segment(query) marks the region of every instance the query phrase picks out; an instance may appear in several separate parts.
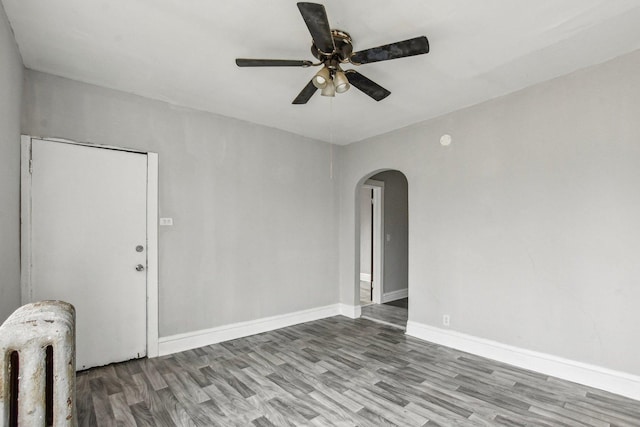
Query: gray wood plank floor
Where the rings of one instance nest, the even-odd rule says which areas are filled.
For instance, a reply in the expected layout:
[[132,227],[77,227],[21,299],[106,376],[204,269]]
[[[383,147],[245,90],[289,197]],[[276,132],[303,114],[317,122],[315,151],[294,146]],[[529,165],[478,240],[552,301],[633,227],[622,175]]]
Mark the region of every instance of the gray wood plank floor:
[[77,401],[80,426],[362,426],[494,426],[640,426],[640,402],[517,368],[405,336],[402,331],[364,319],[353,320],[338,316],[154,359],[141,359],[80,372],[77,376]]
[[408,318],[408,309],[406,308],[399,307],[386,304],[370,304],[361,307],[361,317],[370,320],[387,323],[391,326],[394,326],[405,330]]

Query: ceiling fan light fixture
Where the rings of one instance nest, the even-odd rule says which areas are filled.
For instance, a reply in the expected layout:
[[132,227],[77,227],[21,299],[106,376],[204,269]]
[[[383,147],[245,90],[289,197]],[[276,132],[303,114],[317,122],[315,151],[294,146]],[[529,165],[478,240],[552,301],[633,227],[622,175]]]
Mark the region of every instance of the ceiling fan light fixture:
[[328,84],[331,80],[330,70],[323,66],[313,78],[312,80],[315,87],[319,89],[324,89]]
[[341,64],[350,64],[356,66],[425,54],[429,52],[429,42],[426,36],[420,36],[409,39],[354,52],[352,37],[345,31],[331,28],[325,8],[322,4],[310,2],[298,2],[297,6],[311,36],[311,53],[319,62],[315,63],[307,60],[236,58],[236,66],[241,67],[301,67],[320,66],[321,68],[312,78],[292,102],[292,104],[306,104],[316,91],[320,91],[323,96],[334,97],[336,92],[341,93],[348,91],[352,85],[357,89],[376,101],[381,101],[392,93],[353,69],[341,70]]
[[321,94],[323,96],[331,97],[335,97],[336,90],[334,84],[332,80],[328,80],[326,86],[322,89]]
[[343,93],[349,90],[350,86],[349,82],[345,74],[342,70],[338,70],[335,74],[333,83],[334,81],[335,91],[338,93]]

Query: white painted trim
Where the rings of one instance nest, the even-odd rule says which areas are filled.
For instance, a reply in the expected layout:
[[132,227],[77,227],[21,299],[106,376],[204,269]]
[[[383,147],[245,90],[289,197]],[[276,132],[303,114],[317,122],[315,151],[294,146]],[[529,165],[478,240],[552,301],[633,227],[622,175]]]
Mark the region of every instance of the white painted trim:
[[159,354],[158,346],[159,332],[159,313],[158,278],[159,274],[158,243],[159,239],[158,234],[158,189],[159,178],[158,173],[159,161],[157,153],[149,152],[147,155],[147,267],[147,357],[157,357]]
[[640,377],[630,374],[534,351],[529,350],[449,330],[442,329],[409,320],[405,334],[424,340],[460,350],[526,369],[618,394],[640,401]]
[[377,180],[372,179],[367,179],[362,186],[371,188],[376,187],[384,187],[386,182]]
[[281,315],[280,315],[225,325],[209,329],[201,330],[159,338],[159,355],[161,356],[235,339],[270,331],[302,323],[339,315],[340,311],[339,304],[325,306]]
[[385,303],[405,298],[408,298],[408,288],[398,290],[385,293],[383,294],[382,299],[382,303]]
[[23,138],[28,138],[29,142],[32,139],[37,139],[44,140],[52,142],[67,143],[68,144],[86,146],[96,148],[110,149],[118,151],[132,152],[133,153],[148,154],[149,152],[136,149],[121,147],[114,146],[106,144],[102,144],[89,142],[82,142],[61,138],[49,137],[45,137],[30,135],[22,135]]
[[20,259],[21,281],[21,304],[24,305],[32,301],[31,284],[31,250],[30,246],[31,238],[31,197],[32,177],[29,169],[31,157],[31,137],[26,135],[21,135],[21,212],[20,216],[21,232],[21,255]]
[[356,319],[360,317],[361,315],[361,306],[359,305],[354,306],[345,304],[339,304],[339,313],[344,316],[352,319]]
[[23,305],[32,302],[31,265],[31,200],[32,178],[29,169],[30,164],[32,139],[37,139],[55,142],[121,151],[139,153],[147,155],[147,287],[147,357],[158,357],[158,330],[159,326],[158,301],[158,272],[159,268],[158,255],[158,154],[154,153],[105,145],[79,142],[57,138],[45,138],[26,135],[21,135],[21,281],[21,301]]
[[371,283],[371,274],[367,273],[360,273],[360,281],[367,282]]
[[[363,185],[364,188],[369,188],[373,190],[373,229],[374,234],[372,243],[373,245],[373,256],[374,260],[373,265],[373,302],[381,305],[384,286],[384,248],[385,244],[384,239],[384,194],[385,182],[379,181],[369,179]],[[359,293],[359,283],[357,287]]]

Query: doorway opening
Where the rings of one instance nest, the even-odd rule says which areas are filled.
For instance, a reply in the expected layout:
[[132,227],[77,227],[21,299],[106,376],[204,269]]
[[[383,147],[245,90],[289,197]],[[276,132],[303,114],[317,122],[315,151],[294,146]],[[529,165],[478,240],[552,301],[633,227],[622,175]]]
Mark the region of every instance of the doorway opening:
[[405,329],[408,316],[408,183],[404,174],[396,170],[387,170],[373,174],[358,185],[356,203],[358,204],[357,227],[358,232],[359,262],[357,293],[361,310],[361,317]]

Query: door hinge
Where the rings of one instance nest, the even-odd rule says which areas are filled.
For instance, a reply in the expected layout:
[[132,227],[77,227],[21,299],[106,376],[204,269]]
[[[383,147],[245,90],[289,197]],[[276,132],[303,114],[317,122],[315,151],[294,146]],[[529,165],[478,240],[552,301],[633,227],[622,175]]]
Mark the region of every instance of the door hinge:
[[33,172],[33,160],[31,159],[29,159],[29,173],[32,174]]

